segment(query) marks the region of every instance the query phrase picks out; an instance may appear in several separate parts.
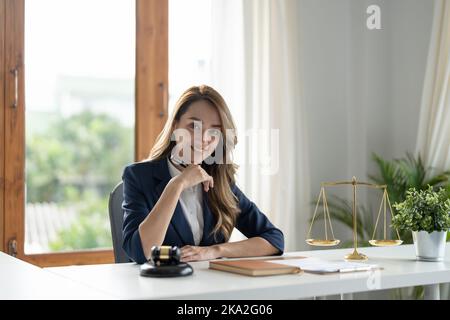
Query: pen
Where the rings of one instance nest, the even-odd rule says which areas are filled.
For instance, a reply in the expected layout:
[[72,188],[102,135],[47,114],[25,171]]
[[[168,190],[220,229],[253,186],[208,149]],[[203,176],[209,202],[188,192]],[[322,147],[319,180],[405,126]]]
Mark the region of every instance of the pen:
[[184,168],[188,167],[186,166],[188,165],[184,163],[184,161],[179,159],[173,155],[172,155],[170,159],[173,162],[183,167]]

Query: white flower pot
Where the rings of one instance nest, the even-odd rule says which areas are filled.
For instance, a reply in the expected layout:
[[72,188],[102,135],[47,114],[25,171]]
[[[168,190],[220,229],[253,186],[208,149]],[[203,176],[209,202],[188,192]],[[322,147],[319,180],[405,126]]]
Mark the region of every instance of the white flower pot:
[[424,231],[413,231],[412,234],[416,252],[417,259],[425,261],[443,261],[445,254],[446,243],[447,231],[435,231],[431,233]]

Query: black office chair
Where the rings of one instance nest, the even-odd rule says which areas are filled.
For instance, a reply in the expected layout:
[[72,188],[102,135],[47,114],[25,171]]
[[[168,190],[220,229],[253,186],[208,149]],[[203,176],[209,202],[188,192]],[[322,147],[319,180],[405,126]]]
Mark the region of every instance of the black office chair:
[[123,199],[123,182],[120,182],[113,190],[110,194],[109,201],[109,214],[114,254],[116,263],[121,263],[130,262],[129,258],[125,252],[122,247],[122,235],[123,213],[122,205]]

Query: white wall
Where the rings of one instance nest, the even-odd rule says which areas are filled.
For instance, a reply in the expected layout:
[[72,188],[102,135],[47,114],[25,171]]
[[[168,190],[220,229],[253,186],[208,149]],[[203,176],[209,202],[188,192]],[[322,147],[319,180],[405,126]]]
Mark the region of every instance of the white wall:
[[[301,0],[299,17],[302,27],[302,40],[303,97],[309,124],[312,199],[317,198],[321,182],[348,179],[354,175],[363,180],[368,180],[367,174],[376,172],[370,153],[375,152],[387,159],[403,156],[406,151],[414,151],[416,139],[420,101],[430,34],[434,0],[374,0],[370,1],[356,0]],[[380,5],[382,30],[367,30],[366,25],[366,8],[372,4]],[[359,201],[373,200],[374,195],[361,191]],[[350,188],[345,191],[340,189],[339,195],[350,195]],[[335,226],[340,234],[345,234],[347,229]]]

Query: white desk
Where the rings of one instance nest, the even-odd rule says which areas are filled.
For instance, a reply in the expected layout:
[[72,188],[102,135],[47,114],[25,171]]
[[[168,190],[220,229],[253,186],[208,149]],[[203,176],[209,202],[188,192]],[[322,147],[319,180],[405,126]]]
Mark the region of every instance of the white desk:
[[[139,266],[131,263],[121,264],[78,266],[47,268],[51,272],[107,293],[113,298],[126,299],[291,299],[340,294],[348,294],[373,290],[387,289],[422,285],[426,285],[426,298],[439,299],[438,284],[450,282],[450,245],[447,245],[446,258],[444,262],[428,262],[416,261],[413,245],[404,245],[399,247],[383,248],[368,247],[358,250],[370,257],[368,263],[379,264],[385,270],[370,272],[362,272],[343,274],[321,275],[308,274],[298,275],[281,275],[266,277],[251,277],[208,269],[208,262],[196,262],[191,264],[194,268],[194,275],[183,278],[148,278],[139,276]],[[334,250],[321,250],[290,253],[285,255],[314,256],[329,260],[341,260],[345,254],[349,253],[351,249],[338,249]]]
[[111,296],[95,289],[65,278],[8,255],[0,251],[0,300],[53,299],[57,300],[68,299],[111,299]]

